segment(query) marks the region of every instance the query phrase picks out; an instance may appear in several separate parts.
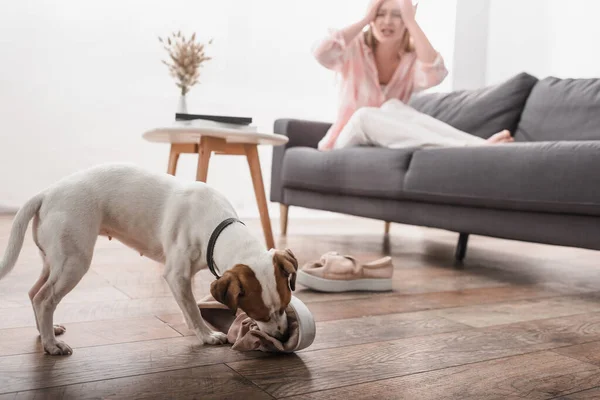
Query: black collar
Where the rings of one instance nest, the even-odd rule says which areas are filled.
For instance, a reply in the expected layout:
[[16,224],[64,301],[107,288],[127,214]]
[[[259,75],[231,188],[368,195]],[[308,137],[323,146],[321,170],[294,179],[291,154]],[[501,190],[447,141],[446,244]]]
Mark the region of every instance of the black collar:
[[218,237],[225,228],[234,222],[238,222],[245,225],[242,221],[236,218],[228,218],[220,223],[214,230],[212,233],[208,243],[206,256],[207,260],[208,267],[211,272],[217,279],[221,277],[219,275],[216,271],[215,264],[213,258],[214,247]]

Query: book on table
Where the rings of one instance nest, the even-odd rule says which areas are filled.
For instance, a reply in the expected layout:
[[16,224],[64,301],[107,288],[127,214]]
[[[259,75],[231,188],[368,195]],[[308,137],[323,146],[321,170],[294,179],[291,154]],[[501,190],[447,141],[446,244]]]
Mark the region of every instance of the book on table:
[[183,121],[204,120],[223,123],[227,124],[240,125],[249,125],[253,122],[252,118],[236,116],[220,115],[194,114],[186,113],[176,113],[175,116],[176,121]]

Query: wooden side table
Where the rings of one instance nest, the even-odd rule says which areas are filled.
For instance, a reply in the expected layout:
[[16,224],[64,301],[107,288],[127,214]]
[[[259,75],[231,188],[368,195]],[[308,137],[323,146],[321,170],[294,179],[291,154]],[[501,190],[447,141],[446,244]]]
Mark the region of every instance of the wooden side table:
[[180,154],[185,153],[199,154],[197,167],[196,180],[206,182],[209,164],[212,153],[228,155],[246,155],[266,243],[268,249],[274,248],[274,242],[257,147],[259,145],[281,145],[287,143],[288,138],[283,135],[256,132],[253,128],[244,126],[227,128],[209,121],[183,121],[175,123],[171,126],[157,128],[144,133],[143,137],[146,141],[170,144],[170,153],[167,170],[169,174],[175,175]]

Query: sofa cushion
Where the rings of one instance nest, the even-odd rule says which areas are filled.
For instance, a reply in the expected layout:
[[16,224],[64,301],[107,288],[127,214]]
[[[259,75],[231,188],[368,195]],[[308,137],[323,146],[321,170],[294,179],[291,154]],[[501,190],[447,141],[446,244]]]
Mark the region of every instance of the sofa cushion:
[[470,148],[446,148],[426,149],[415,151],[405,180],[404,195],[417,200],[448,204],[529,211],[593,215],[600,215],[600,141],[576,142],[552,142],[518,143]]
[[312,148],[296,147],[287,150],[283,161],[282,174],[283,188],[289,188],[316,191],[324,193],[386,198],[398,198],[402,195],[404,176],[409,164],[413,149],[393,149],[370,147],[364,146],[323,152]]
[[553,77],[549,77],[540,81],[533,89],[523,111],[520,123],[515,134],[515,141],[595,140],[600,140],[600,79],[561,79]]
[[460,130],[483,138],[487,138],[500,131],[507,129],[512,132],[516,130],[524,105],[532,89],[537,82],[537,78],[526,73],[521,73],[499,84],[473,90],[464,90],[447,93],[428,93],[414,96],[409,103],[415,109],[432,116]]

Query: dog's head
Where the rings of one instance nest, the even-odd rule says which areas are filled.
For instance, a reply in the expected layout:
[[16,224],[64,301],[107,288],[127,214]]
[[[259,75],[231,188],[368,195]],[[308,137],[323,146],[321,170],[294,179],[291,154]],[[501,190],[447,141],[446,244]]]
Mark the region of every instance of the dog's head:
[[255,320],[260,329],[268,334],[281,340],[287,335],[288,325],[285,311],[291,300],[295,285],[298,261],[290,249],[268,251],[262,257],[258,258],[255,265],[238,264],[224,273],[222,277],[212,282],[210,290],[213,297],[221,303],[226,305],[234,312],[241,308],[251,319]]

